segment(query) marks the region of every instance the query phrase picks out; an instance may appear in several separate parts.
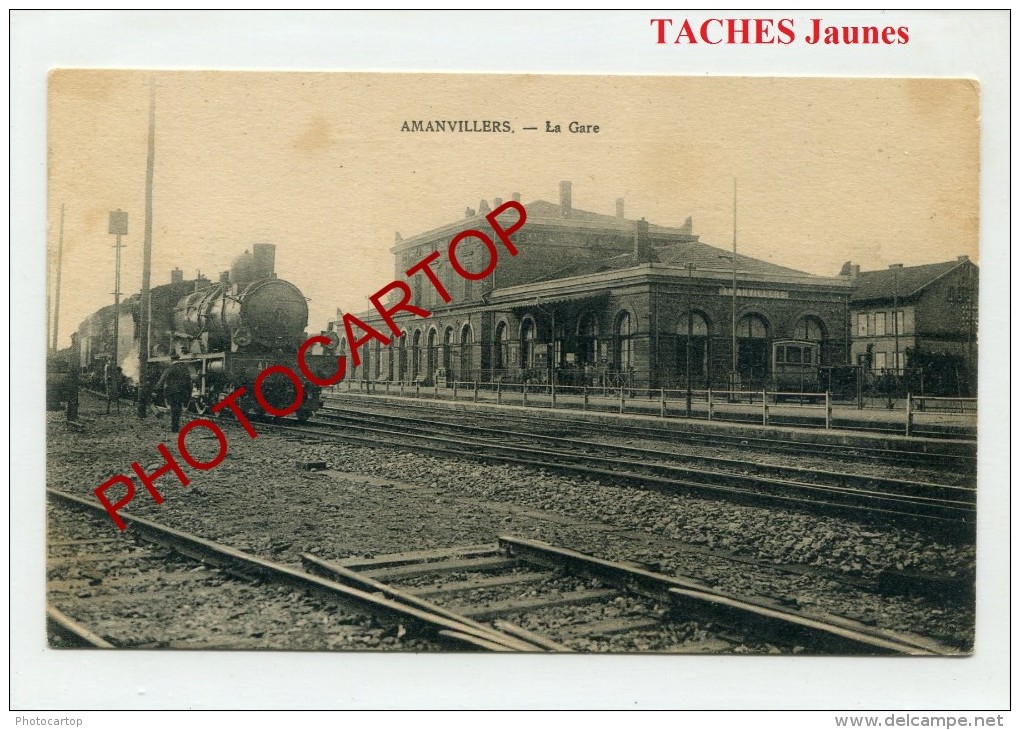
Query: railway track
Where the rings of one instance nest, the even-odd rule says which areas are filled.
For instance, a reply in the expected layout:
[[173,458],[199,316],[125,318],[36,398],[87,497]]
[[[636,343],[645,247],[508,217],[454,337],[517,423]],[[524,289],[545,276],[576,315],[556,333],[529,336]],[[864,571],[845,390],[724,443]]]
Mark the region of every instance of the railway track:
[[964,484],[948,485],[811,468],[763,463],[704,454],[672,454],[661,450],[586,440],[580,438],[480,426],[463,423],[429,420],[349,409],[327,408],[318,414],[319,420],[373,425],[409,433],[437,433],[470,435],[501,440],[512,438],[516,445],[542,447],[551,444],[573,449],[590,456],[610,456],[614,459],[639,458],[648,463],[665,462],[702,466],[746,476],[751,472],[760,477],[773,477],[793,481],[808,481],[829,486],[910,494],[923,497],[938,494],[948,499],[973,500],[975,489],[971,479],[963,477]]
[[[386,636],[376,648],[518,652],[611,651],[663,651],[693,653],[774,653],[939,655],[957,653],[953,647],[920,637],[882,630],[839,617],[805,615],[764,599],[729,596],[689,579],[658,574],[630,564],[602,560],[535,541],[503,536],[495,543],[332,561],[307,553],[301,556],[308,573],[122,512],[129,529],[124,535],[111,536],[102,508],[86,499],[49,489],[51,519],[47,618],[53,645],[63,647],[126,648],[353,648],[366,633]],[[222,618],[210,618],[209,603],[224,607]],[[185,620],[201,607],[202,619]]]
[[396,601],[434,601],[455,615],[492,623],[495,628],[546,646],[550,651],[664,651],[684,653],[775,653],[936,655],[956,653],[953,648],[920,637],[880,630],[838,617],[811,617],[763,599],[749,599],[727,595],[691,580],[654,573],[632,565],[600,559],[533,540],[504,536],[496,544],[464,546],[447,550],[413,551],[374,557],[330,561],[306,552],[301,558],[309,570],[356,588],[376,591]]
[[[919,441],[916,448],[894,448],[818,442],[783,436],[780,432],[768,437],[718,432],[705,432],[686,429],[684,420],[669,420],[669,427],[656,427],[623,421],[608,424],[532,412],[521,414],[506,410],[494,414],[481,411],[446,412],[406,397],[399,404],[400,412],[418,411],[427,414],[427,420],[434,423],[451,424],[469,417],[478,421],[488,421],[493,427],[505,428],[508,423],[515,423],[515,430],[538,429],[563,435],[606,435],[617,437],[647,438],[660,441],[725,446],[749,450],[846,460],[855,463],[861,462],[923,468],[943,468],[957,473],[977,474],[976,448],[973,442],[949,442],[934,444]],[[370,396],[354,396],[343,394],[326,396],[326,401],[347,408],[352,403],[377,409],[388,406],[372,400]]]
[[[48,570],[48,621],[53,645],[101,648],[274,648],[320,650],[326,648],[403,648],[407,650],[542,651],[542,647],[498,632],[373,595],[121,511],[121,516],[129,526],[127,534],[111,538],[105,510],[97,503],[48,488],[51,511],[60,511],[50,532]],[[202,621],[187,620],[201,604],[204,612]],[[66,556],[53,554],[70,546],[80,553]],[[223,607],[218,618],[209,620],[215,609]],[[92,515],[99,520],[81,520]]]
[[909,524],[957,539],[972,539],[975,516],[975,489],[893,480],[882,480],[845,474],[835,475],[842,483],[809,482],[784,478],[742,474],[727,470],[696,468],[676,463],[657,463],[591,454],[590,448],[627,450],[623,448],[559,439],[557,445],[578,445],[589,451],[541,448],[541,442],[530,445],[506,443],[512,432],[500,431],[480,437],[454,431],[442,432],[445,423],[434,428],[418,424],[395,427],[396,420],[336,415],[331,423],[297,426],[277,424],[278,428],[295,433],[377,446],[390,446],[484,461],[515,464],[638,485],[670,492],[685,492],[751,504],[762,504],[850,516],[863,521],[890,521]]

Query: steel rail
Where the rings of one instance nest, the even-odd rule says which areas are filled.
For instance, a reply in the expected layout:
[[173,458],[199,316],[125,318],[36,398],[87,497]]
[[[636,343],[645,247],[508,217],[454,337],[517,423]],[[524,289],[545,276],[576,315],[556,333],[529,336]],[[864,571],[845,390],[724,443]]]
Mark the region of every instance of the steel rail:
[[[917,520],[924,524],[938,523],[940,527],[969,528],[975,519],[975,510],[967,504],[941,503],[930,504],[920,500],[898,497],[894,495],[870,496],[854,490],[771,481],[785,489],[853,497],[854,503],[829,501],[742,488],[611,469],[599,469],[582,462],[598,460],[582,456],[550,452],[557,458],[573,459],[582,463],[572,464],[534,459],[537,449],[511,446],[490,442],[467,442],[463,439],[417,434],[398,434],[405,438],[427,442],[423,445],[394,439],[392,432],[385,429],[359,428],[362,432],[378,434],[371,437],[351,434],[335,427],[330,430],[275,424],[281,430],[318,436],[325,439],[339,439],[373,446],[388,445],[403,448],[424,448],[431,452],[497,463],[508,463],[636,482],[644,486],[654,485],[673,492],[677,489],[723,494],[732,499],[758,503],[778,503],[797,507],[851,512],[860,518],[861,511],[888,518]],[[927,512],[911,511],[875,506],[875,501],[898,506],[929,508]],[[486,450],[481,452],[438,446],[436,442],[480,447]],[[496,455],[495,451],[527,454],[523,457]],[[732,478],[741,481],[736,475],[718,474],[720,478]],[[743,479],[755,483],[764,483],[765,479]]]
[[117,648],[102,638],[79,622],[73,619],[54,607],[47,607],[46,613],[47,623],[49,630],[71,642],[75,646],[89,648],[110,649]]
[[[638,436],[644,434],[669,440],[682,439],[687,442],[707,442],[713,445],[727,444],[767,451],[845,458],[866,459],[878,462],[917,466],[940,462],[955,468],[962,468],[969,473],[976,471],[976,455],[960,453],[934,452],[916,449],[902,450],[845,444],[823,443],[747,435],[737,435],[722,433],[705,433],[674,428],[670,429],[624,422],[609,424],[550,416],[539,413],[521,414],[501,411],[497,414],[474,410],[471,415],[476,418],[524,421],[528,423],[543,422],[592,431]],[[406,398],[398,404],[403,409],[429,410],[430,416],[437,416],[437,411]],[[367,397],[347,394],[325,396],[327,400],[343,403],[346,399],[363,403]],[[973,442],[963,442],[963,448],[973,448]],[[938,445],[943,448],[952,444],[948,441]],[[683,421],[672,421],[671,425],[681,425]],[[382,403],[392,407],[393,403]]]
[[697,614],[743,629],[752,626],[770,638],[785,642],[807,642],[825,653],[854,653],[924,655],[952,655],[960,652],[934,641],[872,628],[841,617],[814,618],[759,599],[740,598],[722,593],[690,579],[663,575],[624,564],[601,559],[539,541],[500,535],[499,542],[509,556],[527,563],[562,569],[594,577],[613,587],[665,602],[687,614]]
[[[556,443],[571,446],[652,457],[658,459],[669,458],[745,470],[740,476],[745,477],[748,468],[778,476],[786,481],[794,481],[786,475],[822,477],[831,481],[857,481],[903,491],[928,492],[937,490],[970,498],[976,494],[976,488],[917,481],[838,472],[785,465],[761,464],[737,459],[704,455],[674,454],[646,448],[589,441],[564,437],[538,434],[439,421],[429,421],[397,415],[347,411],[329,408],[335,413],[321,414],[333,421],[392,421],[412,424],[412,428],[436,433],[436,426],[441,426],[444,433],[471,432],[490,434],[499,438],[514,437],[518,443],[525,440]],[[844,484],[828,484],[824,486],[840,487]],[[686,470],[696,472],[692,467],[682,467]],[[863,491],[856,487],[845,487],[857,491]],[[678,468],[673,464],[663,464],[674,468]]]
[[[489,643],[498,642],[491,631],[480,635],[477,629],[458,621],[362,591],[190,534],[122,511],[118,514],[127,523],[133,534],[143,540],[170,548],[178,553],[212,566],[219,567],[245,578],[257,578],[303,590],[326,599],[356,613],[368,613],[414,626],[446,643],[473,649],[488,648],[464,637]],[[106,510],[98,503],[48,487],[46,496],[61,503],[93,514],[107,516]],[[507,651],[521,651],[521,640],[509,637],[501,644]]]
[[515,647],[520,651],[544,651],[548,648],[505,633],[444,608],[432,602],[330,561],[325,560],[311,553],[302,553],[300,557],[306,568],[314,573],[360,590],[380,593],[389,600],[405,604],[459,622],[476,630],[478,635],[495,642]]

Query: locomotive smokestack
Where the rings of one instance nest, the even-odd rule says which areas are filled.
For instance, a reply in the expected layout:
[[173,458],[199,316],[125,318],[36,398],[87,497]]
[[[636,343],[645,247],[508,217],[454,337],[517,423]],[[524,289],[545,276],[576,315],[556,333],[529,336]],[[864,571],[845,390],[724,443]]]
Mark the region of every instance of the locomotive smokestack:
[[268,244],[261,243],[253,245],[254,278],[258,279],[275,278],[275,244]]

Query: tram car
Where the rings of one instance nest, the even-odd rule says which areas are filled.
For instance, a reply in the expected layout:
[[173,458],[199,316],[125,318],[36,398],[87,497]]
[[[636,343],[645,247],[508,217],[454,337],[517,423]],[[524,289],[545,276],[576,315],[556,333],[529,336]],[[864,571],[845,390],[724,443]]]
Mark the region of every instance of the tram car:
[[796,393],[815,393],[824,392],[825,388],[821,378],[820,357],[820,346],[818,342],[802,340],[776,340],[772,347],[772,368],[773,390],[777,392]]
[[803,340],[778,340],[773,343],[772,358],[772,389],[778,393],[794,393],[803,395],[789,397],[806,399],[813,402],[823,400],[826,390],[836,399],[850,398],[856,395],[860,373],[858,367],[845,365],[821,365],[820,343]]
[[[111,305],[84,320],[78,331],[83,379],[98,389],[114,388],[126,396],[135,393],[138,387],[152,388],[176,356],[191,369],[193,389],[189,410],[201,414],[242,385],[247,390],[239,403],[251,415],[264,414],[254,397],[254,380],[265,368],[282,364],[301,377],[303,398],[295,416],[304,421],[321,407],[321,388],[307,381],[297,363],[297,351],[307,338],[308,309],[306,299],[298,287],[275,276],[275,245],[256,243],[251,254],[245,250],[215,284],[202,276],[186,282],[179,269],[172,272],[171,283],[150,289],[150,349],[148,355],[148,383],[138,383],[139,327],[139,295],[127,299],[117,312]],[[285,375],[273,373],[263,381],[261,391],[272,407],[282,410],[290,407],[296,399],[295,385]],[[323,378],[335,373],[336,361],[331,351],[320,351],[304,358],[312,371]],[[113,364],[113,319],[118,319],[117,364]],[[156,393],[154,403],[162,405],[162,394]]]

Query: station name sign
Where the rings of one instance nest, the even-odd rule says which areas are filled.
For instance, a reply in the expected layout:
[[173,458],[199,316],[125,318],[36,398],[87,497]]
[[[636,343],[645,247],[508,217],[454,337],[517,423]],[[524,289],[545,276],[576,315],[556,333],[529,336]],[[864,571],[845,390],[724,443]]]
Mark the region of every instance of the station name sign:
[[[736,292],[737,296],[749,298],[789,299],[789,292],[776,290],[757,289],[737,288]],[[734,291],[732,287],[720,287],[719,294],[725,296],[733,296]]]

